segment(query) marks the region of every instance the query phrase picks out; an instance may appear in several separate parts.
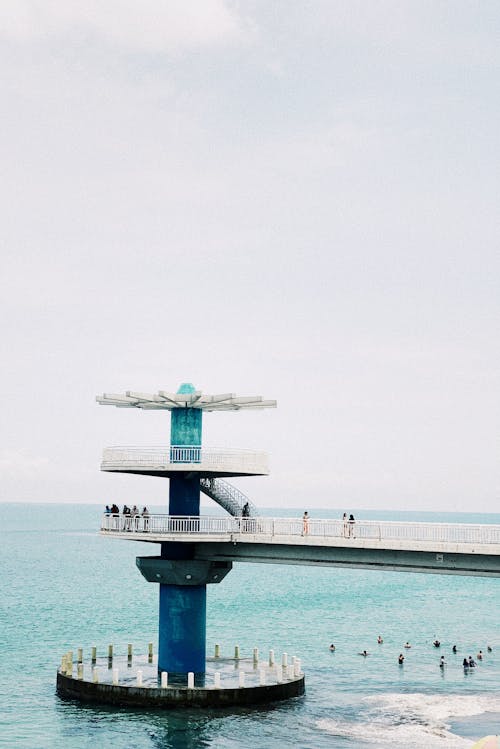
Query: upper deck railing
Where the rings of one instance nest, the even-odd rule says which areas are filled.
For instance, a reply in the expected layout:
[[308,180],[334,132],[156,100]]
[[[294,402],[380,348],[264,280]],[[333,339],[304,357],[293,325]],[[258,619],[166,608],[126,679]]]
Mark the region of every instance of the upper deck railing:
[[197,470],[243,473],[247,472],[267,474],[269,469],[267,452],[257,450],[221,448],[208,448],[197,446],[180,446],[175,445],[162,447],[139,447],[135,446],[111,447],[104,449],[101,467],[104,470],[166,470],[181,470],[186,466],[193,466]]
[[329,541],[334,545],[336,538],[351,541],[367,539],[382,541],[404,541],[498,545],[500,554],[500,525],[479,525],[414,522],[410,523],[387,521],[357,521],[352,525],[336,519],[310,519],[304,524],[303,518],[257,518],[209,517],[181,517],[159,514],[128,516],[105,514],[102,520],[101,531],[162,536],[179,535],[197,537],[228,537],[252,535],[253,539],[265,542],[273,539],[282,543],[302,537],[306,543],[308,538]]

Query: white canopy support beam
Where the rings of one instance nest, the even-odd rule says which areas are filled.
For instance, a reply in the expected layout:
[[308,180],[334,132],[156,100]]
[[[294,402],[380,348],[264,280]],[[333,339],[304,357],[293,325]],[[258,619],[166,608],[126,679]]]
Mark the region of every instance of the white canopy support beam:
[[170,410],[190,407],[207,411],[219,411],[249,409],[257,409],[275,407],[278,403],[274,400],[264,400],[262,396],[248,396],[238,397],[233,393],[210,395],[204,394],[200,391],[186,394],[176,394],[161,390],[156,394],[151,394],[134,391],[128,391],[124,394],[113,394],[105,393],[101,396],[96,396],[96,401],[102,405],[111,405],[121,408],[139,408],[143,410]]

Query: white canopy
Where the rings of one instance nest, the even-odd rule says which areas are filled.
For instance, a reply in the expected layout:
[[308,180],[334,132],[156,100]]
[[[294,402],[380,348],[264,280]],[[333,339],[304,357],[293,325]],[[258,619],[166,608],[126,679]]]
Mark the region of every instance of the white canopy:
[[232,393],[213,395],[207,395],[199,391],[186,394],[176,394],[160,390],[157,394],[149,394],[127,390],[125,394],[113,394],[105,393],[101,396],[96,396],[96,401],[102,405],[113,405],[120,408],[140,408],[146,410],[171,410],[179,408],[194,408],[206,411],[220,411],[277,407],[277,400],[264,400],[262,396],[237,397]]

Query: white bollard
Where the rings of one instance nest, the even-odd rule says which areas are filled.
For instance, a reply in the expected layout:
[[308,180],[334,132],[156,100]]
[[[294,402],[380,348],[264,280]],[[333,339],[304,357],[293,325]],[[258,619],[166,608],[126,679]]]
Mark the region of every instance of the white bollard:
[[133,648],[132,644],[129,643],[127,646],[127,651],[128,659],[131,660],[133,655]]
[[259,652],[257,647],[254,647],[253,652],[253,662],[254,664],[258,663],[259,659]]
[[194,687],[194,672],[188,672],[188,681],[187,685],[189,689],[193,689]]
[[296,677],[300,676],[301,670],[301,660],[298,658],[295,659],[294,670],[294,676]]
[[137,685],[138,687],[142,687],[143,683],[143,671],[140,669],[138,669],[136,675]]
[[272,667],[274,666],[275,662],[275,654],[273,649],[272,648],[269,652],[269,666]]
[[234,656],[235,660],[239,660],[240,658],[240,649],[238,645],[236,645],[235,648],[234,652]]
[[221,688],[221,675],[219,671],[216,671],[214,674],[214,688],[219,689]]
[[219,644],[215,644],[215,649],[214,656],[215,658],[219,658],[220,656],[220,646]]
[[283,679],[283,670],[281,667],[277,667],[276,672],[276,682],[278,683],[282,683]]
[[66,670],[67,656],[66,654],[63,654],[64,655],[61,658],[60,672],[65,673]]
[[73,673],[73,664],[72,660],[69,656],[69,652],[66,657],[66,666],[65,675],[71,677],[72,677]]
[[108,646],[108,659],[112,660],[113,658],[113,646],[114,645],[110,644]]
[[239,687],[243,688],[245,685],[245,672],[241,670],[239,672]]
[[83,665],[82,663],[78,663],[77,666],[77,676],[78,680],[83,680]]
[[77,661],[78,663],[82,663],[83,661],[83,648],[79,647],[77,651]]
[[293,679],[294,677],[294,666],[290,664],[287,668],[287,678],[289,679]]
[[96,661],[96,646],[92,646],[91,649],[91,660],[94,664]]
[[70,662],[74,661],[73,660],[73,650],[72,652],[71,650],[67,652],[67,657]]
[[113,685],[117,686],[119,682],[119,669],[117,668],[113,668],[112,671],[112,681]]
[[282,655],[282,665],[283,667],[287,667],[288,663],[288,655],[285,651]]
[[168,686],[168,672],[161,672],[161,688],[167,688]]
[[265,669],[260,669],[259,672],[259,681],[260,685],[265,685],[266,683],[266,673]]
[[92,677],[93,683],[98,683],[99,681],[99,670],[98,668],[94,666],[92,669]]

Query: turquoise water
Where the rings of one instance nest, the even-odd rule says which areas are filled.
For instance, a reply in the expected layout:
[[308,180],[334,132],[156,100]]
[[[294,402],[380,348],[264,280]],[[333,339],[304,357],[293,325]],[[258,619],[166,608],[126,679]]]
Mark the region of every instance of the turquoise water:
[[[217,641],[225,654],[231,655],[237,643],[245,655],[256,645],[263,654],[271,648],[301,657],[306,676],[306,697],[267,709],[202,712],[185,710],[166,713],[84,707],[59,700],[55,693],[55,676],[62,652],[82,646],[87,654],[94,643],[103,655],[110,641],[122,653],[130,641],[144,654],[149,640],[157,641],[157,587],[144,581],[135,566],[135,556],[155,553],[155,546],[98,537],[100,508],[89,505],[40,505],[2,504],[0,602],[0,746],[39,749],[112,747],[116,749],[199,749],[203,747],[269,749],[290,745],[306,749],[382,747],[471,747],[474,738],[500,730],[500,579],[476,578],[324,568],[238,564],[220,585],[209,586],[207,634],[209,652]],[[356,517],[500,523],[500,516],[364,513],[357,512]],[[488,643],[494,649],[474,671],[465,675],[461,665],[464,656],[486,650]],[[396,662],[405,641],[413,643],[402,668]],[[339,516],[335,513],[308,508],[312,517]],[[442,652],[448,664],[444,672],[437,666]],[[440,651],[431,646],[436,635],[443,643]],[[366,659],[356,654],[365,648],[372,654]],[[375,644],[378,633],[384,637],[383,646]],[[456,657],[450,650],[455,642],[459,648]],[[332,641],[337,646],[334,654],[327,649]]]

